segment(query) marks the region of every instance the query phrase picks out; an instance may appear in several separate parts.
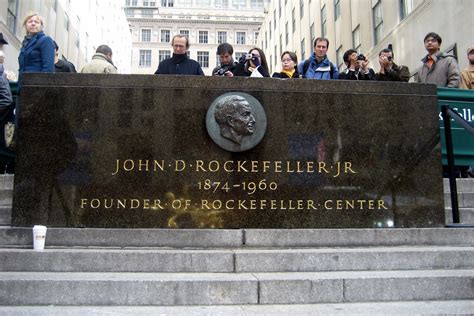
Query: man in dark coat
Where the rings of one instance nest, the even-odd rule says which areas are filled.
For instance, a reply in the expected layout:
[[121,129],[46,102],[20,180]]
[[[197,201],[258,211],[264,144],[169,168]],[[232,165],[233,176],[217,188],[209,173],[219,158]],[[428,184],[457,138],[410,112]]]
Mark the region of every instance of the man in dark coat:
[[75,73],[77,72],[74,65],[71,62],[64,60],[59,59],[59,47],[55,41],[54,40],[55,50],[55,60],[54,58],[55,63],[54,68],[54,72],[70,72]]
[[408,67],[404,66],[400,66],[394,63],[393,58],[393,51],[389,48],[384,48],[379,53],[379,57],[380,71],[376,75],[376,80],[381,81],[393,81],[408,82],[410,78],[410,73]]
[[197,61],[190,59],[187,55],[187,51],[189,48],[189,42],[188,38],[184,35],[175,35],[172,40],[171,44],[173,48],[173,56],[164,60],[158,64],[158,68],[154,74],[163,74],[186,75],[204,75],[200,65]]

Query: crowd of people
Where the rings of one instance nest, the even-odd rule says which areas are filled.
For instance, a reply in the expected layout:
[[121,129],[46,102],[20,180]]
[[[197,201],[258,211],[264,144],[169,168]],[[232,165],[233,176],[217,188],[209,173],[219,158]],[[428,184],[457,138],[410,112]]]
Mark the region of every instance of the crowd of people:
[[[314,40],[313,52],[309,58],[300,62],[294,52],[286,51],[281,54],[281,70],[273,73],[271,77],[283,79],[301,79],[387,81],[408,82],[411,77],[408,67],[395,63],[395,58],[391,45],[379,52],[379,67],[377,72],[369,66],[367,57],[353,49],[347,50],[342,57],[346,68],[340,72],[338,68],[328,57],[329,39],[320,36]],[[54,40],[43,32],[44,19],[36,13],[30,13],[24,19],[22,24],[26,32],[18,58],[19,66],[18,85],[20,89],[23,74],[29,72],[76,72],[74,65],[68,61],[59,58],[59,47]],[[474,89],[474,45],[467,50],[468,67],[461,73],[455,56],[441,52],[442,39],[438,34],[431,32],[424,37],[424,45],[427,53],[422,60],[421,68],[414,78],[414,82],[432,83],[440,87]],[[221,43],[217,49],[220,64],[212,72],[212,76],[239,77],[270,77],[270,73],[264,51],[257,47],[252,48],[237,61],[233,59],[233,47],[228,43]],[[190,45],[189,38],[184,35],[175,35],[170,42],[174,53],[171,57],[160,62],[155,74],[190,75],[205,75],[199,63],[189,57],[188,52]],[[8,81],[16,80],[13,73],[5,71],[3,65],[5,56],[0,50],[0,112],[1,126],[5,125],[5,120],[15,110]],[[90,61],[78,72],[83,73],[93,73],[114,74],[118,71],[112,60],[112,49],[106,45],[100,45]],[[0,45],[8,44],[0,32]]]
[[[314,40],[313,52],[309,58],[300,62],[294,52],[286,51],[281,54],[281,70],[272,74],[272,78],[291,79],[297,78],[333,80],[339,79],[352,80],[395,81],[406,82],[410,80],[409,68],[395,63],[395,57],[391,45],[379,52],[379,67],[377,72],[369,66],[367,57],[353,49],[347,50],[343,55],[345,69],[339,72],[338,68],[328,57],[329,40],[323,37],[319,37]],[[74,65],[67,61],[59,59],[58,54],[59,47],[55,41],[43,32],[44,19],[36,13],[30,13],[25,18],[23,23],[26,33],[18,59],[19,63],[19,83],[24,72],[76,72]],[[414,78],[414,82],[433,83],[440,87],[446,87],[472,89],[474,81],[474,46],[468,49],[469,66],[461,74],[456,58],[452,55],[440,51],[442,40],[438,34],[431,32],[424,37],[424,43],[427,53],[422,60],[421,68]],[[252,48],[237,61],[233,60],[233,47],[228,43],[222,43],[216,48],[220,63],[211,73],[215,76],[271,77],[264,51],[257,47]],[[189,57],[188,52],[190,45],[188,37],[184,35],[175,35],[172,39],[171,44],[173,51],[173,56],[160,62],[155,74],[198,75],[205,75],[199,63]],[[106,45],[100,45],[97,49],[90,62],[80,69],[80,73],[117,73],[117,69],[112,60],[112,49]]]

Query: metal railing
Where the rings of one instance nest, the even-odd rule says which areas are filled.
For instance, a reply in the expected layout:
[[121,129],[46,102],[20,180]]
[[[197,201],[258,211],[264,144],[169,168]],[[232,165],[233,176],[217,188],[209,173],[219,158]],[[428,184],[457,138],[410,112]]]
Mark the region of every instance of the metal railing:
[[454,159],[453,147],[451,129],[451,118],[455,121],[468,132],[474,136],[474,126],[472,126],[461,116],[456,112],[451,109],[448,105],[442,105],[441,107],[443,120],[445,128],[446,149],[447,153],[448,167],[449,178],[450,188],[451,204],[453,220],[453,224],[460,224],[459,207],[458,200],[456,179],[454,171],[455,164]]

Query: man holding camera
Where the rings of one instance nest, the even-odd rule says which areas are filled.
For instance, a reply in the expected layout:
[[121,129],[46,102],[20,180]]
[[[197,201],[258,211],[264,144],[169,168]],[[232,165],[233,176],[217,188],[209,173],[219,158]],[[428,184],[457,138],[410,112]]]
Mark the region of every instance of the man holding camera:
[[393,51],[391,50],[389,44],[389,48],[386,48],[380,51],[379,56],[380,71],[376,75],[376,80],[381,81],[393,81],[408,82],[410,78],[410,73],[408,67],[404,66],[399,66],[393,62]]
[[235,67],[237,63],[233,59],[232,55],[233,55],[233,46],[227,43],[221,43],[217,48],[217,54],[219,58],[220,65],[214,68],[212,72],[212,76],[219,76],[234,77],[233,72]]
[[373,69],[368,67],[369,63],[368,59],[362,54],[358,54],[356,50],[352,49],[348,49],[344,54],[343,59],[346,65],[347,69],[339,74],[339,79],[348,80],[375,80],[375,73]]

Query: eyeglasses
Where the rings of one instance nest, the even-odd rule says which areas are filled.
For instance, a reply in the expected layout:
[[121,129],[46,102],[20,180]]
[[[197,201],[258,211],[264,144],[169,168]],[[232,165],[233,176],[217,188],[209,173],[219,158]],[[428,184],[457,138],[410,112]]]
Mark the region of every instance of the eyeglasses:
[[281,61],[282,63],[286,63],[287,61],[287,63],[292,62],[294,61],[291,59],[282,59]]

